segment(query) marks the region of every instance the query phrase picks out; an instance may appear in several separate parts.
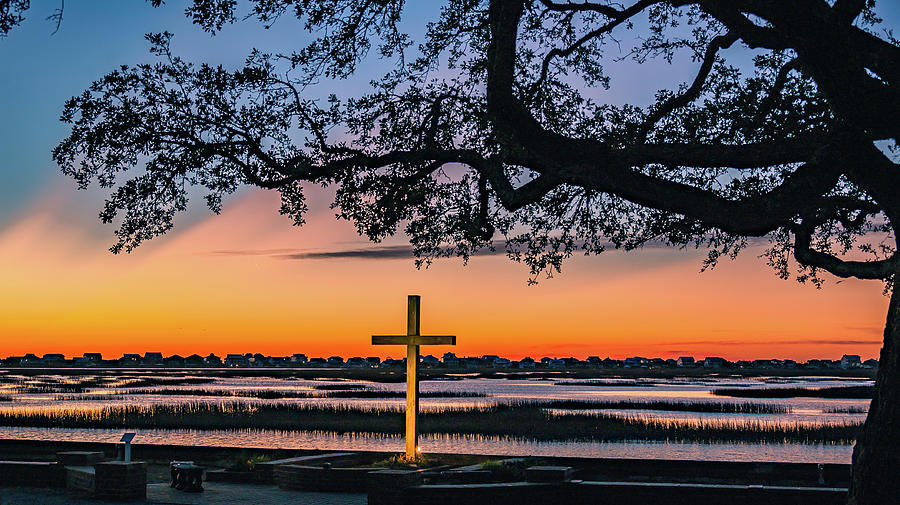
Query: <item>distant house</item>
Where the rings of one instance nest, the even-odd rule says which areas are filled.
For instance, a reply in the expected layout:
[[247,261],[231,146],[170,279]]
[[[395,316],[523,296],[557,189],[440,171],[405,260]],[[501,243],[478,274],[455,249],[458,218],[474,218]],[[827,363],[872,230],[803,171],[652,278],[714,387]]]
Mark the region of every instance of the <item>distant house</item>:
[[366,357],[365,362],[366,362],[366,366],[372,368],[376,368],[380,365],[381,361],[381,358],[376,356],[369,356],[371,357]]
[[576,368],[583,368],[585,364],[580,360],[576,358],[572,357],[562,358],[565,363],[565,367],[569,369]]
[[621,364],[618,360],[614,360],[608,357],[602,360],[601,365],[604,368],[616,368],[620,366]]
[[879,365],[879,361],[876,359],[869,359],[864,362],[863,361],[862,367],[868,369],[878,369]]
[[496,355],[483,355],[481,358],[481,366],[487,368],[493,368],[495,360],[500,357]]
[[706,357],[703,362],[703,367],[709,369],[716,369],[723,368],[726,363],[726,359],[719,357]]
[[547,365],[549,369],[565,369],[566,364],[564,359],[550,359]]
[[155,365],[163,363],[163,357],[162,353],[158,352],[145,352],[143,359],[143,365]]
[[185,358],[176,354],[171,356],[164,358],[163,362],[166,367],[185,367]]
[[492,366],[495,368],[508,368],[512,365],[510,360],[506,358],[501,358],[499,357],[494,359]]
[[421,358],[421,363],[422,365],[429,368],[434,368],[440,366],[441,363],[439,359],[434,356],[429,354]]
[[460,360],[455,354],[451,352],[446,352],[442,357],[442,361],[445,367],[450,368],[459,368],[460,364]]
[[249,365],[249,361],[247,357],[241,354],[227,354],[224,364],[227,367],[245,367]]
[[28,365],[26,366],[35,365],[41,365],[45,362],[41,358],[36,355],[32,353],[26,353],[24,357],[22,358],[21,363],[23,365]]
[[45,364],[52,365],[57,365],[61,364],[65,362],[65,357],[63,354],[59,354],[53,353],[55,354],[46,354],[41,358]]
[[98,353],[86,352],[88,353],[83,353],[83,357],[90,361],[90,362],[100,364],[103,360],[102,353]]
[[860,355],[848,355],[846,354],[841,358],[840,365],[842,369],[856,368],[862,366]]
[[292,355],[290,360],[292,364],[298,365],[302,366],[308,364],[308,359],[306,355],[301,353],[296,353]]
[[123,354],[123,356],[117,360],[118,366],[135,366],[140,363],[141,359],[141,354]]
[[250,357],[249,362],[252,367],[262,368],[271,366],[273,364],[271,357],[264,355],[260,353],[255,353]]
[[291,365],[290,357],[284,356],[274,356],[269,358],[269,362],[271,366],[280,367],[285,367]]
[[204,366],[205,362],[203,357],[197,354],[193,354],[184,359],[185,366],[190,367],[200,367]]
[[637,356],[631,357],[625,359],[623,364],[625,368],[642,367],[640,366],[646,365],[648,361],[647,358]]
[[311,367],[323,368],[327,366],[328,363],[326,359],[318,357],[314,358],[310,358],[307,364]]
[[342,357],[340,356],[330,356],[327,360],[327,365],[330,367],[340,367],[343,365],[344,361]]
[[695,359],[691,356],[681,356],[676,361],[676,366],[683,368],[692,368],[696,366]]
[[481,364],[481,359],[474,357],[466,357],[464,358],[460,358],[460,363],[462,368],[469,369],[478,369]]
[[211,366],[215,367],[224,365],[222,359],[216,355],[211,353],[203,359],[207,366]]
[[823,360],[813,359],[806,362],[806,368],[829,369],[833,369],[839,367],[841,363],[830,360]]
[[389,368],[402,367],[405,361],[401,360],[398,360],[390,358],[387,358],[381,362],[379,366],[381,368]]
[[536,365],[535,360],[529,357],[525,357],[518,362],[518,368],[523,369],[534,369]]
[[366,367],[366,362],[364,358],[360,357],[350,357],[342,366],[345,368],[362,368]]

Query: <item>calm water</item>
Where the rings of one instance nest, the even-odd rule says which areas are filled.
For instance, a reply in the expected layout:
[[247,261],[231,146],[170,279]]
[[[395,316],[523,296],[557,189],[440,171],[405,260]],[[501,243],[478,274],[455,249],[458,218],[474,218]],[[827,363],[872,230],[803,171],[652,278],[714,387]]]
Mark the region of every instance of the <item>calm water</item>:
[[[713,377],[704,378],[653,380],[573,380],[464,378],[460,380],[422,381],[420,390],[479,393],[486,396],[478,398],[423,398],[420,403],[423,410],[493,404],[514,401],[565,399],[575,400],[720,402],[761,403],[786,407],[792,412],[784,414],[734,414],[677,412],[661,410],[601,410],[616,416],[661,419],[688,424],[698,422],[804,424],[842,424],[864,420],[869,401],[804,398],[774,399],[746,399],[715,396],[710,392],[716,388],[817,387],[868,385],[873,381],[836,378],[749,378]],[[628,442],[610,443],[588,442],[537,442],[494,437],[437,435],[422,437],[423,451],[517,455],[644,458],[849,463],[852,447],[847,445],[789,444],[721,444]],[[313,432],[286,432],[263,430],[225,431],[142,430],[136,440],[145,443],[344,450],[348,449],[398,451],[404,448],[400,437],[363,434],[347,435]],[[129,395],[120,379],[105,378],[106,382],[81,393],[23,393],[20,387],[49,385],[86,379],[54,376],[24,377],[0,375],[0,395],[12,396],[13,401],[0,403],[0,410],[89,410],[105,406],[171,404],[202,401],[227,402],[235,398],[147,394]],[[357,384],[370,390],[404,391],[406,385],[349,381],[286,379],[258,377],[227,377],[205,384],[153,386],[149,389],[176,389],[314,391],[317,385]],[[0,438],[93,441],[118,441],[123,430],[73,429],[0,427]],[[404,399],[290,399],[268,400],[241,397],[241,401],[305,403],[402,408]]]
[[[653,459],[686,459],[691,460],[832,463],[850,463],[852,447],[848,445],[762,444],[715,444],[648,442],[622,442],[602,443],[580,442],[539,442],[479,436],[426,435],[419,438],[423,452],[532,456],[595,457]],[[347,451],[359,450],[401,452],[406,448],[402,437],[365,434],[338,435],[320,432],[295,432],[264,430],[226,431],[214,430],[128,430],[138,432],[135,443],[294,449],[309,449]],[[59,440],[118,443],[124,430],[92,429],[57,429],[0,427],[0,438],[35,440]]]

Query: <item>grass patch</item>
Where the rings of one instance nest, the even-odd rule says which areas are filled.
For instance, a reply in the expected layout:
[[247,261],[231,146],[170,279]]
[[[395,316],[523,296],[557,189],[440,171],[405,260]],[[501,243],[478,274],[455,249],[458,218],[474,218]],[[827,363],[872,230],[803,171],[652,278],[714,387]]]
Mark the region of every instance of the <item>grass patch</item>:
[[823,413],[836,414],[868,414],[868,407],[852,406],[841,406],[839,407],[827,407],[823,409]]
[[[757,442],[852,443],[862,423],[807,425],[756,421],[660,420],[614,416],[601,413],[577,413],[561,416],[553,415],[540,404],[519,403],[491,406],[470,407],[423,412],[420,416],[422,433],[496,436],[537,440],[640,441]],[[194,402],[175,405],[156,405],[148,406],[118,405],[89,410],[17,410],[0,412],[0,426],[54,427],[67,428],[220,429],[229,430],[262,429],[346,433],[368,433],[398,435],[403,432],[404,414],[401,408],[369,408],[282,403],[268,404],[234,401],[230,402]]]
[[874,386],[835,386],[837,387],[814,388],[725,388],[712,390],[712,394],[719,396],[724,396],[748,398],[789,398],[802,397],[836,399],[871,399],[874,394]]
[[118,388],[145,388],[159,386],[192,385],[206,384],[216,382],[216,378],[204,377],[173,377],[169,378],[157,377],[137,377],[139,378],[126,379],[114,384],[113,387]]
[[373,462],[371,466],[376,468],[395,469],[401,469],[410,470],[435,467],[445,464],[442,459],[435,455],[419,454],[412,458],[407,457],[406,454],[395,454],[385,459]]
[[526,469],[533,466],[540,466],[546,463],[536,458],[512,458],[503,460],[489,460],[479,465],[479,470],[488,470],[491,474],[491,480],[495,482],[517,482],[526,480]]
[[317,385],[313,386],[313,389],[318,390],[330,391],[353,390],[363,390],[370,389],[370,386],[364,384],[342,383],[337,384],[329,384]]
[[666,401],[603,401],[581,400],[554,400],[547,402],[539,402],[540,405],[546,408],[572,410],[587,409],[635,410],[654,410],[711,413],[764,414],[789,414],[793,409],[789,406],[744,402]]
[[[401,391],[366,390],[335,390],[313,391],[279,390],[235,390],[213,389],[163,389],[137,389],[111,392],[116,395],[149,395],[184,396],[272,399],[300,399],[323,398],[373,399],[392,398],[405,398],[405,392]],[[438,391],[434,392],[420,392],[420,398],[470,398],[485,397],[486,395],[479,393]],[[79,399],[75,397],[69,399]]]
[[611,382],[589,381],[559,381],[554,383],[554,385],[561,386],[577,386],[600,387],[654,387],[658,385],[657,383],[637,381],[633,382]]

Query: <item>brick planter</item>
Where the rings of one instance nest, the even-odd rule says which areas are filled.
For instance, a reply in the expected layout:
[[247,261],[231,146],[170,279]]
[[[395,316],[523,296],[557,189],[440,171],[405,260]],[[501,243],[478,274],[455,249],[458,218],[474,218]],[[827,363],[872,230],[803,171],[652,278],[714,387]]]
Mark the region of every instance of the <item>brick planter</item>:
[[368,475],[368,505],[395,505],[402,504],[410,489],[421,485],[423,481],[423,472],[415,470],[387,469],[373,472]]
[[368,475],[377,469],[365,467],[337,468],[297,465],[281,465],[275,468],[274,479],[277,486],[282,489],[297,490],[347,492],[361,492],[367,490]]
[[58,452],[56,455],[57,462],[61,465],[66,466],[89,466],[104,460],[105,456],[103,452],[95,451],[67,451],[65,452]]
[[146,499],[147,475],[147,467],[145,462],[127,462],[115,461],[113,462],[105,462],[94,465],[95,475],[95,497],[99,499],[125,501]]
[[7,486],[48,487],[65,487],[65,476],[63,467],[54,462],[33,462],[11,461],[0,461],[0,485]]
[[89,466],[70,466],[65,467],[66,483],[66,491],[67,495],[75,497],[93,497],[95,493],[95,471],[93,467]]

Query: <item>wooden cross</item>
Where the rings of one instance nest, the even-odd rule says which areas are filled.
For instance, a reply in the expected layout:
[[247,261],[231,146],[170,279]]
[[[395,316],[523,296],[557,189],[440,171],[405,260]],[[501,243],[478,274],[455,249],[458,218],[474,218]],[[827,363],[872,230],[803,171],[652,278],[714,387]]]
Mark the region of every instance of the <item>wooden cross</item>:
[[372,345],[407,345],[407,355],[406,434],[406,456],[410,459],[415,459],[417,455],[417,424],[419,385],[417,372],[418,368],[419,350],[420,345],[456,345],[456,336],[440,336],[420,335],[420,295],[408,295],[408,323],[406,335],[372,335]]

